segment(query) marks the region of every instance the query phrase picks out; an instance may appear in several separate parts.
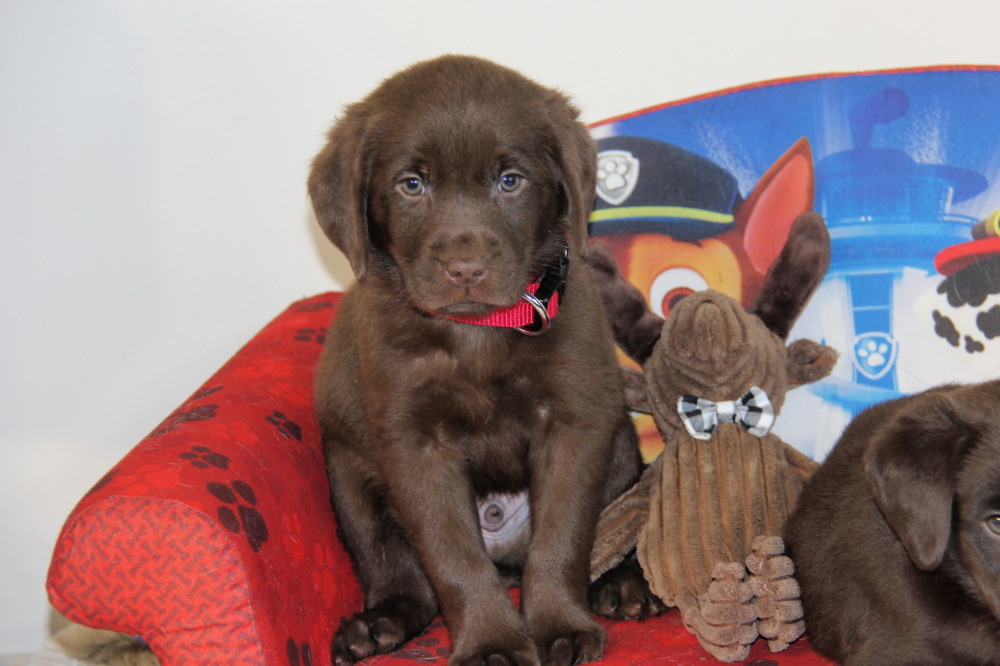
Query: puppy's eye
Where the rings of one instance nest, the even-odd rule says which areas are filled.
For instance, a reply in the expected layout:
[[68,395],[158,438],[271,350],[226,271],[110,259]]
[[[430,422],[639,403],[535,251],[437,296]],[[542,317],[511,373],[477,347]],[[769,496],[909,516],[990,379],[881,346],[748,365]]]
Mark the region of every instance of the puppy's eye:
[[516,173],[506,172],[500,176],[498,184],[499,189],[503,192],[509,193],[513,192],[519,188],[523,180],[522,176]]
[[405,195],[414,197],[422,195],[425,191],[425,186],[423,182],[419,177],[413,176],[400,180],[397,184],[397,188]]
[[1000,537],[1000,515],[991,515],[986,519],[985,523],[988,530],[993,534]]

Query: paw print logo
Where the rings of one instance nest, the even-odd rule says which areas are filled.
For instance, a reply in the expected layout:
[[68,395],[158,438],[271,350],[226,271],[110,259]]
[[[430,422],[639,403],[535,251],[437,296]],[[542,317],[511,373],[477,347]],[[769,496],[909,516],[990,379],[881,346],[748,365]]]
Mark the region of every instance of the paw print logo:
[[206,468],[213,467],[222,470],[228,469],[230,460],[227,456],[214,452],[206,446],[194,446],[189,451],[178,456],[180,459],[189,461],[191,465],[200,468]]
[[860,373],[871,380],[877,380],[884,376],[893,368],[897,356],[898,345],[894,338],[885,333],[877,332],[870,332],[857,337],[853,346],[855,361],[855,366]]
[[598,155],[597,186],[597,194],[610,205],[620,205],[632,194],[638,182],[640,161],[628,151],[615,149],[603,151]]
[[296,423],[288,419],[282,412],[276,410],[264,419],[269,423],[275,426],[278,433],[288,439],[293,438],[302,442],[302,431],[300,426]]
[[261,513],[255,508],[257,501],[256,495],[249,485],[241,481],[234,481],[229,484],[214,482],[207,484],[208,492],[225,504],[217,509],[218,517],[223,526],[235,533],[243,532],[252,549],[256,552],[261,552],[262,544],[268,540],[268,528]]
[[303,329],[298,329],[295,336],[292,338],[296,341],[305,342],[315,342],[322,345],[325,344],[327,329],[323,328],[305,328]]

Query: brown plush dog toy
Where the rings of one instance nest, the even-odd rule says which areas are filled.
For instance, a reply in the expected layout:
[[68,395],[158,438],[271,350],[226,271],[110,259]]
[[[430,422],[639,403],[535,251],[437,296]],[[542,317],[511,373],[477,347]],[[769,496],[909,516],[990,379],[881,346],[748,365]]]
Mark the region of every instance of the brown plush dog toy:
[[592,242],[589,260],[598,278],[619,345],[643,366],[643,373],[625,369],[632,408],[652,413],[666,447],[634,486],[603,511],[592,558],[592,577],[599,578],[634,548],[651,591],[668,605],[678,607],[685,624],[710,654],[723,661],[744,660],[757,636],[767,637],[772,652],[783,649],[804,632],[798,586],[779,534],[815,464],[769,431],[790,387],[818,380],[831,372],[837,352],[810,340],[799,340],[786,347],[786,337],[829,266],[830,242],[823,219],[810,212],[795,221],[785,248],[770,270],[756,302],[746,312],[734,299],[715,291],[696,292],[673,307],[664,321],[649,311],[640,292],[625,281],[608,249]]

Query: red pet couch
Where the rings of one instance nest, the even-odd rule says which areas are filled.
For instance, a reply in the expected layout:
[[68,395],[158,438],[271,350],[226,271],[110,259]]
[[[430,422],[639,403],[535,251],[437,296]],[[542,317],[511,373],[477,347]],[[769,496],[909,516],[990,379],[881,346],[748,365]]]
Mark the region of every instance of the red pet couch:
[[[341,619],[361,608],[364,599],[339,538],[328,491],[318,428],[312,410],[312,380],[326,331],[336,312],[341,295],[329,292],[295,303],[270,323],[179,408],[149,434],[85,495],[69,516],[56,545],[46,585],[52,605],[75,623],[133,634],[150,645],[164,666],[212,664],[323,666],[330,664],[330,640]],[[643,622],[603,622],[609,633],[605,664],[712,663],[674,611]],[[447,628],[437,621],[428,631],[394,654],[369,659],[368,664],[446,663],[449,647]],[[801,640],[783,653],[771,654],[762,640],[755,645],[748,663],[793,665],[828,663]]]

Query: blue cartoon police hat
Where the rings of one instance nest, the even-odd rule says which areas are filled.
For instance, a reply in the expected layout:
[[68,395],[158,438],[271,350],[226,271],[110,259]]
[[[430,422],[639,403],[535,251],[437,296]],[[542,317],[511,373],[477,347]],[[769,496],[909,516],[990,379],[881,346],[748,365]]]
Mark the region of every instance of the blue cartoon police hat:
[[681,148],[658,140],[631,136],[616,136],[598,140],[597,198],[590,220],[590,235],[595,236],[623,233],[660,233],[682,240],[695,240],[719,235],[735,225],[733,211],[743,201],[735,178],[727,171],[712,161]]

